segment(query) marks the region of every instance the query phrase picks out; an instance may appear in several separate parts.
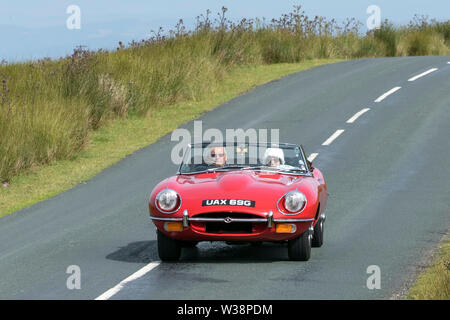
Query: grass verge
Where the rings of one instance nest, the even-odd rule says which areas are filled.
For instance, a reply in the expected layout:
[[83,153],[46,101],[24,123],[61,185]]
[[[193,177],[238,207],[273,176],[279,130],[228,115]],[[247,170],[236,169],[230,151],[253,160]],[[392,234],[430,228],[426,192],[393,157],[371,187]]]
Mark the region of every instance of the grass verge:
[[450,300],[450,238],[447,237],[441,246],[437,255],[431,265],[421,274],[419,276],[415,284],[409,291],[406,297],[407,299],[418,300]]
[[88,146],[71,160],[54,161],[47,166],[37,166],[23,173],[13,177],[8,188],[0,187],[0,217],[11,213],[57,194],[93,177],[102,170],[113,164],[132,152],[155,142],[161,137],[175,129],[183,123],[192,120],[230,99],[249,90],[254,87],[289,74],[317,66],[341,61],[342,59],[319,59],[295,63],[285,63],[268,65],[248,66],[238,66],[232,69],[218,85],[215,91],[207,94],[197,101],[181,102],[153,111],[148,117],[132,116],[112,120],[90,134]]

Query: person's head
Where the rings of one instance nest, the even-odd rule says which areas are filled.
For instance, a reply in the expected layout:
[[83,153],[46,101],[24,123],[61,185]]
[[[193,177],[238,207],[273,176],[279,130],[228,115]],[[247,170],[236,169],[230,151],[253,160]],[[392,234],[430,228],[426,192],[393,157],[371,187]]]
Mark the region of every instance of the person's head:
[[282,149],[278,148],[267,148],[264,154],[263,160],[263,164],[270,167],[276,167],[281,165],[284,164],[284,153]]
[[215,146],[217,147],[212,147],[210,150],[210,154],[209,154],[211,161],[213,165],[222,166],[224,166],[226,162],[227,158],[226,152],[224,147],[220,146]]

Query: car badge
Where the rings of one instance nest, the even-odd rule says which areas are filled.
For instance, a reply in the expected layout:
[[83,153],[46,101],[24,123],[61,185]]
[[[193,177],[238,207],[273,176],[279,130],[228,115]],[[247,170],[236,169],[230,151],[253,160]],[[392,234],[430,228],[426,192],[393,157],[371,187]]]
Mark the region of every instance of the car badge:
[[224,220],[225,223],[231,223],[232,222],[232,218],[228,217],[227,216]]

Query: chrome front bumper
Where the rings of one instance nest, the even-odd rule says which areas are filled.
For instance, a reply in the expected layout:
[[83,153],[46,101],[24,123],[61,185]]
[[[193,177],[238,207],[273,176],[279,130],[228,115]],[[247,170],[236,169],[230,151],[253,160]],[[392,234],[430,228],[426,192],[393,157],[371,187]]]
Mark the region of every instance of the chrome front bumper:
[[183,218],[159,217],[150,216],[151,220],[164,221],[182,221],[184,227],[188,227],[190,221],[203,222],[222,222],[226,223],[239,222],[266,222],[268,227],[271,228],[274,222],[279,223],[289,223],[306,222],[310,222],[314,221],[314,218],[304,219],[292,219],[294,218],[286,219],[273,219],[273,212],[269,211],[266,218],[260,217],[262,218],[233,218],[229,217],[221,218],[201,218],[189,217],[187,210],[183,210]]

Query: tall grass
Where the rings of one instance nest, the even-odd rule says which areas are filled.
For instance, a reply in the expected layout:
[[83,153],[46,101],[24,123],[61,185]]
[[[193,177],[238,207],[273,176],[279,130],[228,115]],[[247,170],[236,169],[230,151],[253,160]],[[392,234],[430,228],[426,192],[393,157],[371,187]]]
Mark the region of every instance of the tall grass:
[[450,21],[440,22],[416,16],[408,26],[396,27],[385,20],[380,29],[361,35],[361,23],[351,18],[342,24],[318,16],[311,18],[305,15],[300,6],[295,6],[293,11],[269,22],[259,19],[244,19],[236,23],[226,18],[226,7],[213,18],[210,11],[198,16],[195,30],[187,31],[182,20],[166,34],[161,28],[148,39],[126,45],[120,42],[116,51],[90,51],[80,47],[75,49],[71,56],[54,60],[47,59],[15,64],[1,64],[0,69],[0,182],[7,182],[15,175],[34,166],[46,164],[55,160],[72,158],[88,143],[89,132],[98,129],[108,120],[129,115],[148,116],[155,111],[180,101],[191,101],[201,98],[203,94],[213,91],[232,68],[237,65],[255,65],[288,62],[298,62],[315,58],[349,58],[441,54],[449,54]]

